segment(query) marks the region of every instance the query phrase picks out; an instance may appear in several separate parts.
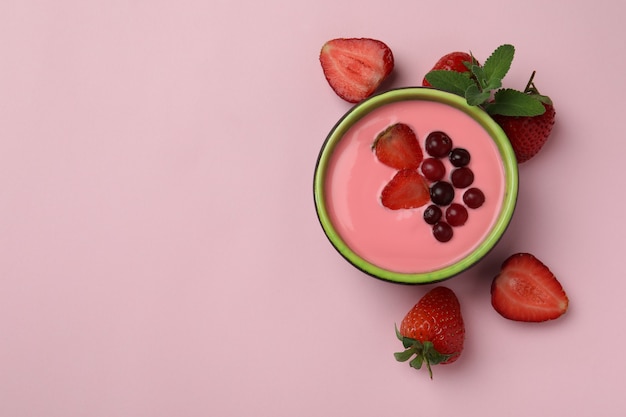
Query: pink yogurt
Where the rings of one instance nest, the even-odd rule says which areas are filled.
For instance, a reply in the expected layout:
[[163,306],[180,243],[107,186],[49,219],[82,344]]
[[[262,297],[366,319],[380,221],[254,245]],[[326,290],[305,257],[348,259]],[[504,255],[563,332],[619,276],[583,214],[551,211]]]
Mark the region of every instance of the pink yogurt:
[[[384,105],[367,114],[350,128],[336,146],[329,162],[325,183],[325,197],[330,220],[345,243],[358,255],[374,265],[393,272],[409,274],[431,272],[448,266],[464,258],[484,240],[494,225],[503,203],[505,188],[505,176],[503,164],[497,146],[484,128],[466,113],[448,105],[433,101],[409,100]],[[470,167],[476,176],[472,187],[479,187],[487,197],[485,203],[478,209],[469,209],[469,218],[465,225],[454,228],[454,237],[447,243],[438,242],[432,235],[432,227],[423,220],[423,211],[429,204],[419,208],[406,210],[390,210],[380,204],[380,192],[397,171],[380,163],[371,148],[376,135],[390,125],[398,122],[406,123],[414,130],[423,149],[425,139],[431,131],[442,130],[451,137],[454,147],[465,147],[471,154]],[[462,190],[456,190],[455,202],[462,202]],[[445,160],[448,175],[452,166]]]

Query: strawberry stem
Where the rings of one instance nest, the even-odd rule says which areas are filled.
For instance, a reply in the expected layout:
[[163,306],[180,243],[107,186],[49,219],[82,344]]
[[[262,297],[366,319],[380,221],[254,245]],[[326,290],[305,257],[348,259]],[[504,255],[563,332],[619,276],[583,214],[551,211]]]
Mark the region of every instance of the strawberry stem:
[[404,351],[394,353],[395,359],[400,362],[404,362],[409,361],[409,365],[413,368],[420,369],[425,362],[430,378],[433,379],[433,374],[431,366],[445,362],[458,353],[448,354],[443,354],[438,352],[431,341],[421,341],[406,337],[403,336],[396,327],[396,335],[403,345],[405,349]]
[[537,88],[534,83],[534,78],[537,71],[533,71],[529,80],[524,90],[524,93],[532,96],[538,100],[542,103],[548,105],[552,105],[551,99],[547,96],[542,95]]
[[531,87],[534,89],[533,92],[536,91],[536,90],[534,86],[533,80],[536,73],[536,71],[533,71],[529,80],[524,90],[525,93],[527,93],[531,92]]

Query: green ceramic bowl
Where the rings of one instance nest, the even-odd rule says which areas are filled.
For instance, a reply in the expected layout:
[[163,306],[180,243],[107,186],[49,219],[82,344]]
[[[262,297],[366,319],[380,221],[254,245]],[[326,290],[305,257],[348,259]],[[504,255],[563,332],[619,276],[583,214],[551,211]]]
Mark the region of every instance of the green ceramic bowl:
[[[352,265],[367,274],[386,281],[408,284],[426,284],[444,280],[463,272],[484,257],[497,243],[507,228],[514,212],[518,193],[518,168],[514,152],[505,134],[487,113],[475,106],[469,106],[462,97],[430,88],[408,87],[389,91],[372,97],[356,105],[343,116],[332,129],[326,139],[319,154],[314,175],[314,199],[317,216],[325,234],[334,248]],[[393,103],[416,100],[437,102],[457,109],[469,116],[484,129],[495,144],[501,159],[504,176],[504,192],[500,210],[485,237],[470,253],[448,265],[423,272],[398,272],[389,268],[382,267],[373,262],[366,260],[347,244],[334,224],[327,205],[326,182],[333,153],[351,127],[364,117],[375,110]]]

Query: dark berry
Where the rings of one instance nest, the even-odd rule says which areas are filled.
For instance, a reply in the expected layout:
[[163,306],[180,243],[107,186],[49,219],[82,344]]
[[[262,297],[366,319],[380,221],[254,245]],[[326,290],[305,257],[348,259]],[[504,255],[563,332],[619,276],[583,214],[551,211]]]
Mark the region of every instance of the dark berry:
[[445,174],[446,170],[444,165],[442,161],[438,159],[434,158],[427,158],[423,160],[421,167],[422,174],[430,181],[437,181],[443,178]]
[[453,231],[452,227],[448,224],[444,222],[440,221],[434,225],[432,229],[433,235],[438,241],[443,242],[448,242],[453,236]]
[[468,165],[471,159],[470,154],[466,149],[462,148],[455,148],[450,152],[449,159],[452,165],[456,167],[462,167]]
[[435,131],[430,133],[427,137],[425,141],[425,149],[428,154],[434,157],[440,158],[447,156],[450,152],[452,148],[452,141],[450,137],[445,133],[440,131]]
[[463,195],[463,201],[469,208],[474,209],[479,208],[483,204],[485,200],[485,196],[483,192],[478,188],[472,187],[465,191]]
[[434,205],[429,205],[425,210],[423,216],[424,219],[427,224],[433,225],[438,222],[441,218],[443,213],[442,212],[442,211],[438,206]]
[[432,202],[440,206],[444,206],[448,205],[453,201],[455,193],[454,188],[449,182],[443,181],[438,181],[431,186],[430,190],[430,194]]
[[465,224],[468,218],[468,212],[466,208],[462,205],[457,203],[452,203],[446,210],[445,216],[447,223],[454,227],[461,226]]
[[474,179],[474,175],[471,169],[467,167],[461,167],[453,170],[450,178],[453,185],[457,188],[465,188],[469,186],[473,183]]

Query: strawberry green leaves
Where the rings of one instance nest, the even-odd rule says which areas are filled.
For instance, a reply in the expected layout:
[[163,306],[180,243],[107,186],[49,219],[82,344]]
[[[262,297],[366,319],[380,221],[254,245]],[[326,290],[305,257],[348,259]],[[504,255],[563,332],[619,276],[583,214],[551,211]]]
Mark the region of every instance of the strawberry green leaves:
[[470,72],[461,72],[437,70],[430,71],[424,78],[435,88],[464,97],[469,105],[479,106],[492,115],[497,114],[509,116],[534,116],[542,114],[545,110],[542,104],[542,97],[532,92],[527,89],[523,92],[511,89],[502,89],[502,82],[509,71],[513,60],[515,50],[512,45],[505,44],[498,47],[480,67],[475,60],[465,63]]
[[425,362],[431,380],[433,378],[433,374],[431,365],[436,365],[445,362],[454,356],[454,354],[444,354],[437,351],[431,341],[421,341],[406,337],[403,336],[396,327],[395,331],[397,337],[402,343],[405,350],[394,353],[395,359],[400,362],[405,362],[409,361],[409,365],[413,368],[420,369]]

